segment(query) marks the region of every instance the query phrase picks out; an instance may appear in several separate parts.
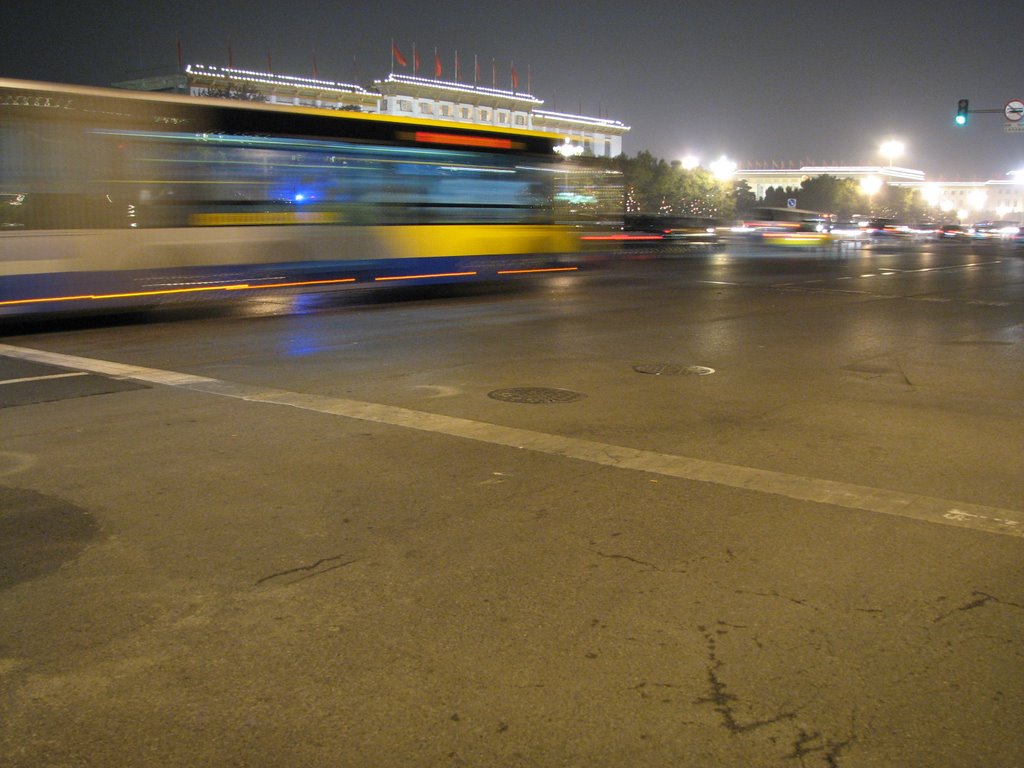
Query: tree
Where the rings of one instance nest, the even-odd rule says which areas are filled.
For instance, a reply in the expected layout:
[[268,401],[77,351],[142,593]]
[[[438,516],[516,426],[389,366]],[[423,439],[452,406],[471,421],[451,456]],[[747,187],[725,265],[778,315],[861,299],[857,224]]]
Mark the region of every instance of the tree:
[[843,179],[826,174],[803,180],[797,195],[800,208],[826,213],[836,214],[841,218],[848,218],[863,209],[863,196],[857,184],[853,179]]
[[757,201],[755,195],[746,180],[738,180],[733,183],[731,195],[733,202],[735,211],[743,211],[748,210],[755,206]]
[[893,218],[903,221],[910,221],[923,218],[925,213],[926,207],[921,197],[915,190],[891,185],[884,185],[874,200],[873,214],[888,218]]
[[735,186],[724,185],[704,169],[684,170],[678,161],[670,163],[654,157],[650,152],[642,151],[632,158],[624,155],[612,161],[614,169],[622,172],[624,192],[624,212],[697,216],[706,217],[730,217],[736,206]]

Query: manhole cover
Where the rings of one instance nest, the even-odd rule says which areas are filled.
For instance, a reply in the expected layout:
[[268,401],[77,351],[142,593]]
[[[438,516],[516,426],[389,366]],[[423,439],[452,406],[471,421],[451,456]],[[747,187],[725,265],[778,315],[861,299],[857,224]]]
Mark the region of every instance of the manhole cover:
[[488,393],[488,397],[501,401],[508,402],[534,404],[545,404],[573,402],[585,398],[584,394],[568,390],[538,387],[524,387],[518,388],[499,389]]
[[691,375],[709,375],[715,373],[714,369],[706,366],[660,363],[656,364],[651,364],[637,365],[633,367],[634,371],[642,374],[672,376]]

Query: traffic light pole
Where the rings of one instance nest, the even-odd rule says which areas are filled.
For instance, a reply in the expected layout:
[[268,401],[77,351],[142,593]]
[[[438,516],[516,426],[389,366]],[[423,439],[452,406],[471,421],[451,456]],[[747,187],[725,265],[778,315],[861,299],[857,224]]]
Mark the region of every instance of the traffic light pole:
[[995,114],[1007,114],[1006,108],[998,109],[969,109],[969,100],[965,99],[959,100],[956,115],[953,121],[960,126],[965,126],[968,121],[968,115],[977,114],[984,114],[988,113]]

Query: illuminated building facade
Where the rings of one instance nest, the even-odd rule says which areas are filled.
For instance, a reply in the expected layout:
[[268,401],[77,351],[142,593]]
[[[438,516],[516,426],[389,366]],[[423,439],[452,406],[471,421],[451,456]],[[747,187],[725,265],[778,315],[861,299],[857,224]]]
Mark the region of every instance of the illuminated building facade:
[[505,128],[539,130],[565,135],[571,144],[586,153],[601,157],[614,157],[622,154],[622,139],[630,127],[616,120],[542,110],[543,100],[524,92],[392,73],[386,78],[374,81],[374,91],[356,85],[304,77],[281,75],[264,72],[190,64],[181,74],[117,83],[116,87],[140,90],[186,93],[195,96],[216,96],[265,101],[269,103],[330,109],[356,110],[371,113],[468,123]]
[[798,189],[805,180],[824,175],[854,180],[860,183],[873,179],[880,183],[912,189],[918,192],[929,207],[937,210],[945,217],[971,222],[987,219],[1013,221],[1024,225],[1024,173],[1010,174],[1011,178],[1006,180],[968,181],[927,181],[923,171],[891,166],[803,166],[790,169],[743,169],[735,171],[734,178],[746,181],[756,198],[763,199],[769,188]]

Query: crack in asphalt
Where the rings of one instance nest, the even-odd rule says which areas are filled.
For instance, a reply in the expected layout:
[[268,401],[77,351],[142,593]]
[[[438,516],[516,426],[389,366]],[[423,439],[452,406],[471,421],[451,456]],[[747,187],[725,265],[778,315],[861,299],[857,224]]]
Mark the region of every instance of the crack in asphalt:
[[[697,628],[702,634],[707,646],[709,695],[695,700],[695,704],[712,704],[716,712],[721,716],[724,727],[733,735],[742,735],[764,727],[797,719],[797,711],[781,711],[772,717],[744,722],[737,715],[736,704],[739,700],[738,696],[729,692],[719,673],[725,664],[717,655],[715,636],[709,627],[701,625]],[[843,751],[856,741],[856,736],[852,734],[842,741],[837,741],[823,737],[821,731],[810,731],[801,725],[793,724],[797,730],[791,753],[783,755],[783,759],[800,761],[800,765],[805,765],[805,758],[818,755],[827,768],[840,768],[840,757]],[[726,622],[717,621],[718,626],[734,627]],[[778,741],[775,737],[770,737],[772,742]],[[717,630],[718,634],[724,634],[723,630]]]
[[342,556],[339,555],[321,559],[309,565],[300,566],[271,574],[256,581],[254,586],[258,586],[270,580],[286,576],[297,573],[307,572],[305,575],[288,582],[290,585],[337,569],[356,562],[360,559],[358,558],[351,560],[336,563],[320,570],[315,570],[323,564],[341,560]]
[[783,756],[787,759],[796,759],[802,762],[804,758],[815,753],[821,752],[828,768],[839,768],[839,757],[841,752],[854,741],[853,737],[837,743],[827,739],[822,742],[821,732],[808,733],[801,728],[792,753]]
[[649,568],[655,571],[661,571],[662,569],[652,563],[634,558],[627,555],[606,553],[595,550],[595,553],[600,556],[611,559],[623,559]]
[[971,594],[977,598],[965,604],[940,615],[933,620],[933,624],[944,620],[955,613],[969,611],[986,605],[992,602],[1001,605],[1020,609],[1024,609],[1024,604],[1015,603],[1010,601],[1004,601],[993,595],[975,589]]
[[708,670],[708,677],[710,689],[709,696],[696,699],[695,704],[709,703],[714,705],[715,711],[721,715],[724,727],[733,734],[743,734],[769,725],[796,718],[796,712],[782,712],[771,718],[746,722],[741,722],[735,713],[734,704],[739,698],[735,695],[727,692],[727,687],[718,674],[718,670],[724,666],[724,662],[717,658],[715,638],[705,626],[699,626],[698,630],[703,634],[708,647],[708,656],[711,663]]

